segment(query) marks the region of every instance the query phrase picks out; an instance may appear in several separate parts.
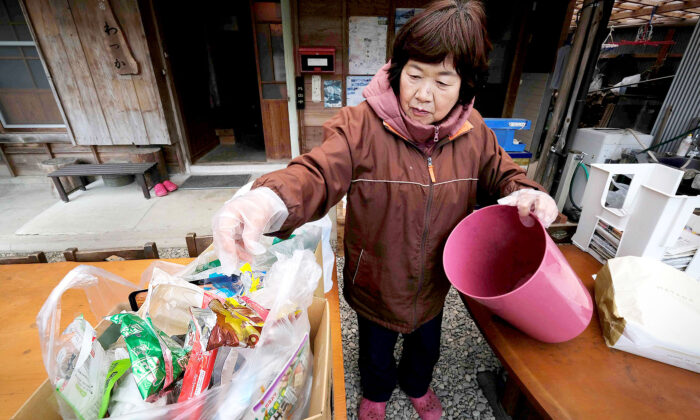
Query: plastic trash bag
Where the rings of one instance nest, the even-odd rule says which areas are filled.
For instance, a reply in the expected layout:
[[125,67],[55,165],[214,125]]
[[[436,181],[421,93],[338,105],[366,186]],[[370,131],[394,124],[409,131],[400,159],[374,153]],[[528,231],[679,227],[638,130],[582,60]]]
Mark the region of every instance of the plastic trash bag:
[[[239,351],[237,359],[230,358],[230,368],[220,386],[213,387],[186,401],[162,406],[155,404],[136,405],[133,396],[126,398],[124,394],[134,394],[133,375],[124,374],[113,391],[113,400],[129,404],[116,408],[116,413],[110,413],[110,418],[131,419],[185,419],[200,418],[233,419],[263,418],[262,411],[268,407],[264,402],[273,401],[270,407],[276,407],[278,419],[301,419],[307,414],[311,388],[313,360],[309,344],[309,325],[307,309],[311,303],[322,269],[316,264],[313,252],[296,250],[290,257],[282,256],[271,268],[265,279],[265,287],[249,295],[271,310],[257,347],[246,352]],[[60,322],[60,297],[67,289],[84,288],[96,317],[101,318],[108,314],[119,304],[127,301],[129,292],[144,289],[101,269],[81,265],[69,273],[52,292],[37,317],[45,365],[50,378],[55,376],[55,352]],[[157,265],[151,268],[151,274],[164,267],[168,274],[178,271],[174,264],[169,266]],[[299,316],[289,317],[291,312]]]
[[[330,241],[332,230],[332,222],[327,213],[325,216],[318,220],[307,223],[296,230],[292,235],[296,235],[312,226],[320,227],[321,231],[323,270],[324,293],[330,292],[332,285],[332,279],[333,269],[335,262],[335,255],[332,249]],[[238,190],[232,198],[238,197],[246,193],[251,189],[253,182],[249,182]],[[266,244],[269,249],[272,244],[273,238],[263,236],[262,241]],[[315,252],[316,243],[312,243],[310,248],[304,248]],[[343,196],[343,201],[346,202],[347,197]],[[292,255],[290,253],[285,255]]]
[[[88,374],[90,378],[104,370],[104,375],[111,361],[101,360],[100,366],[93,364],[100,355],[104,356],[104,351],[97,340],[91,341],[96,331],[85,321],[71,324],[73,328],[67,328],[66,334],[60,334],[61,316],[61,297],[68,289],[84,289],[90,308],[97,320],[109,314],[120,304],[127,301],[129,293],[142,288],[104,270],[92,266],[80,265],[69,272],[54,289],[44,303],[36,318],[43,360],[50,382],[56,387],[68,382],[75,383],[78,378],[65,377],[66,373],[73,374]],[[65,403],[65,400],[57,395],[62,416],[67,419],[77,418],[75,411]],[[90,338],[89,351],[84,353],[82,344],[75,346],[70,351],[68,343],[74,339]],[[70,356],[76,357],[73,369],[69,372],[60,364]],[[91,402],[75,407],[81,415],[90,415],[93,411],[86,412],[87,406],[93,407],[92,397],[89,397]],[[95,407],[98,411],[102,392],[97,390],[91,390],[86,394],[98,396]],[[92,385],[98,388],[103,385],[104,378]],[[87,357],[93,350],[97,354]]]
[[[309,326],[308,315],[305,309],[311,304],[314,290],[321,275],[321,269],[315,262],[315,255],[309,250],[296,251],[290,257],[282,256],[272,267],[266,278],[266,287],[256,292],[250,294],[251,299],[270,309],[258,346],[249,354],[249,359],[238,372],[234,374],[226,400],[218,414],[223,416],[230,412],[232,418],[265,418],[264,407],[279,407],[280,413],[268,412],[270,416],[278,415],[282,418],[301,419],[307,412],[312,376],[312,357],[309,345]],[[288,315],[301,308],[302,315],[296,318]]]

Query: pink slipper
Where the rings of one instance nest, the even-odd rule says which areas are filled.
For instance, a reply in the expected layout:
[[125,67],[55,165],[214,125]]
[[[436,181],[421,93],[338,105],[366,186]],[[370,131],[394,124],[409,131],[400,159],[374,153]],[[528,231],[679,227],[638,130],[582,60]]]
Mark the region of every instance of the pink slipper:
[[156,196],[160,197],[168,195],[168,191],[167,191],[165,186],[161,183],[159,183],[154,186],[154,191],[156,195]]
[[168,190],[166,191],[172,192],[178,189],[178,186],[172,182],[168,180],[167,180],[163,182],[164,187]]
[[374,402],[369,400],[363,397],[359,405],[358,414],[358,420],[385,420],[386,402]]
[[413,405],[422,420],[439,420],[442,415],[442,407],[440,401],[432,389],[429,389],[424,396],[417,398],[410,398]]

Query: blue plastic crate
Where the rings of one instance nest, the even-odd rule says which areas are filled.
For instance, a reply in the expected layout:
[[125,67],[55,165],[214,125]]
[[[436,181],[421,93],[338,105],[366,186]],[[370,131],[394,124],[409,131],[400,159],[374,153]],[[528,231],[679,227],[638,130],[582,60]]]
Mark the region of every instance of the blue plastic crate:
[[526,146],[525,144],[514,144],[514,135],[516,130],[528,130],[531,126],[530,120],[505,118],[484,118],[486,125],[493,130],[496,135],[499,144],[506,152],[517,152],[524,151]]

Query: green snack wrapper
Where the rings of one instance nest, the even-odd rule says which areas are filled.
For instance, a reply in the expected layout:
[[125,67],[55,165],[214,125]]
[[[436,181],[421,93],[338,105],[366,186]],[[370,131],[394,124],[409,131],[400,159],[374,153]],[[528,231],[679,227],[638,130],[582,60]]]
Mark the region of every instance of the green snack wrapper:
[[187,352],[166,334],[154,327],[150,318],[143,319],[133,313],[121,313],[105,318],[120,326],[120,331],[125,340],[132,366],[132,371],[136,380],[141,396],[145,399],[168,386],[179,377],[186,367],[188,361]]
[[214,260],[207,263],[203,264],[197,266],[194,273],[197,274],[211,269],[220,267],[221,263],[219,259]]
[[117,381],[126,373],[131,366],[131,359],[123,359],[121,360],[117,360],[111,363],[110,368],[105,381],[104,391],[98,416],[99,418],[103,418],[107,411],[111,395],[112,390]]

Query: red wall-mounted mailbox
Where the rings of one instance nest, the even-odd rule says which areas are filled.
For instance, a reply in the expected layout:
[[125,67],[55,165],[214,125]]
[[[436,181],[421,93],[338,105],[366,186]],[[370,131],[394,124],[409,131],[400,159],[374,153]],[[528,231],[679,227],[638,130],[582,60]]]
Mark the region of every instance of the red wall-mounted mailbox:
[[299,55],[301,73],[334,73],[335,55],[335,48],[329,47],[299,47],[298,51]]

